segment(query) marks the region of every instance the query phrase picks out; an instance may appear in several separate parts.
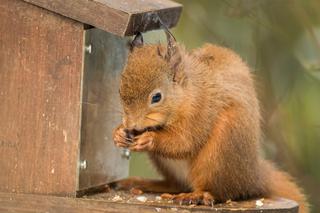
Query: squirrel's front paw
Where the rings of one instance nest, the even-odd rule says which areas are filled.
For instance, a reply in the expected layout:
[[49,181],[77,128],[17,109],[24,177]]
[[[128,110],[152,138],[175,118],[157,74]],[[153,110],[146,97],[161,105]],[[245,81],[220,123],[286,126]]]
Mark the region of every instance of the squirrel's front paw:
[[154,139],[155,133],[150,131],[149,131],[135,137],[134,139],[134,143],[130,146],[130,150],[135,151],[141,152],[142,151],[150,151],[153,149],[154,145]]
[[113,135],[113,139],[116,146],[119,147],[127,148],[132,144],[128,141],[133,139],[127,138],[127,133],[126,133],[124,128],[120,126],[119,128],[118,126],[118,128],[114,130]]

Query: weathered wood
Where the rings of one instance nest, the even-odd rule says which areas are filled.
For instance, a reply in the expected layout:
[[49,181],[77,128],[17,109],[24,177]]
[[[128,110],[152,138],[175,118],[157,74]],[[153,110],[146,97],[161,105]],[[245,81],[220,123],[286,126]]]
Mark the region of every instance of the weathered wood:
[[122,150],[116,147],[113,142],[112,136],[112,132],[115,127],[121,123],[121,108],[119,96],[119,88],[120,74],[125,64],[128,51],[127,40],[95,28],[86,31],[86,46],[91,49],[91,53],[87,52],[85,55],[84,71],[82,121],[80,159],[86,161],[88,166],[85,170],[80,170],[79,185],[80,190],[97,186],[128,176],[129,167],[129,160],[122,155]]
[[259,213],[298,213],[298,208],[296,203],[290,200],[282,199],[270,200],[266,199],[263,201],[264,205],[260,207],[256,207],[256,202],[255,200],[243,202],[233,202],[226,204],[219,204],[212,207],[208,207],[200,206],[196,207],[188,206],[180,206],[162,202],[150,201],[143,203],[136,200],[137,195],[130,200],[124,200],[116,202],[113,202],[106,198],[68,198],[36,195],[10,194],[0,193],[0,212],[14,212],[18,213],[31,212],[40,212],[61,213],[65,212],[72,213],[82,213],[119,212],[117,213],[126,212],[200,212],[232,213],[242,212]]
[[83,24],[72,20],[19,0],[1,0],[0,7],[0,131],[0,192],[15,192],[68,195],[75,195],[77,187],[77,166],[80,136],[81,94],[81,83],[83,56]]
[[89,0],[50,0],[52,1],[44,0],[23,0],[25,1],[50,10],[83,23],[91,25],[117,35],[122,36],[132,35],[137,32],[143,32],[148,30],[159,29],[160,25],[159,19],[168,27],[172,27],[176,25],[179,19],[181,13],[182,7],[180,4],[167,0]]

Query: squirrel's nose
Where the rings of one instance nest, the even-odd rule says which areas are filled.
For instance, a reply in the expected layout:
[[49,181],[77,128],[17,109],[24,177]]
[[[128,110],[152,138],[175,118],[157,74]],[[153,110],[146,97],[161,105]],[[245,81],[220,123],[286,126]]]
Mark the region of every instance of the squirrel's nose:
[[135,122],[130,122],[130,121],[126,123],[125,128],[129,131],[139,131],[139,125]]
[[137,129],[137,125],[131,125],[129,126],[125,126],[125,130],[129,132],[131,132]]
[[125,128],[129,130],[129,131],[137,128],[137,126],[136,122],[132,122],[135,120],[134,119],[130,117],[126,117],[128,118],[123,119],[123,123]]

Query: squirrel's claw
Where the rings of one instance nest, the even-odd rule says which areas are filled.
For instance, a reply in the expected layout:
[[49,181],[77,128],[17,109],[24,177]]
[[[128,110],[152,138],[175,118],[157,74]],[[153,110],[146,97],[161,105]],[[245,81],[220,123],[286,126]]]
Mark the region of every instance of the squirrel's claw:
[[117,147],[128,148],[131,144],[130,142],[132,139],[126,137],[127,133],[125,132],[124,128],[119,128],[114,131],[113,138],[114,142]]
[[208,192],[202,191],[198,191],[200,192],[182,193],[176,195],[172,195],[168,196],[168,194],[164,194],[161,196],[163,199],[167,199],[171,200],[175,203],[182,205],[200,205],[213,206],[214,204],[214,199],[212,195]]

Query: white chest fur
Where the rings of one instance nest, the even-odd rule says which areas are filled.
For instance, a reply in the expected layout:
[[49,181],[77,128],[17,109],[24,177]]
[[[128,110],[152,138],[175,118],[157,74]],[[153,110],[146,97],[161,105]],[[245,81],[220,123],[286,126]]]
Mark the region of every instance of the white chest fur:
[[176,179],[178,181],[183,184],[188,184],[187,178],[189,171],[189,164],[187,160],[179,160],[163,158],[161,157],[160,159],[164,167],[166,167],[170,172]]

